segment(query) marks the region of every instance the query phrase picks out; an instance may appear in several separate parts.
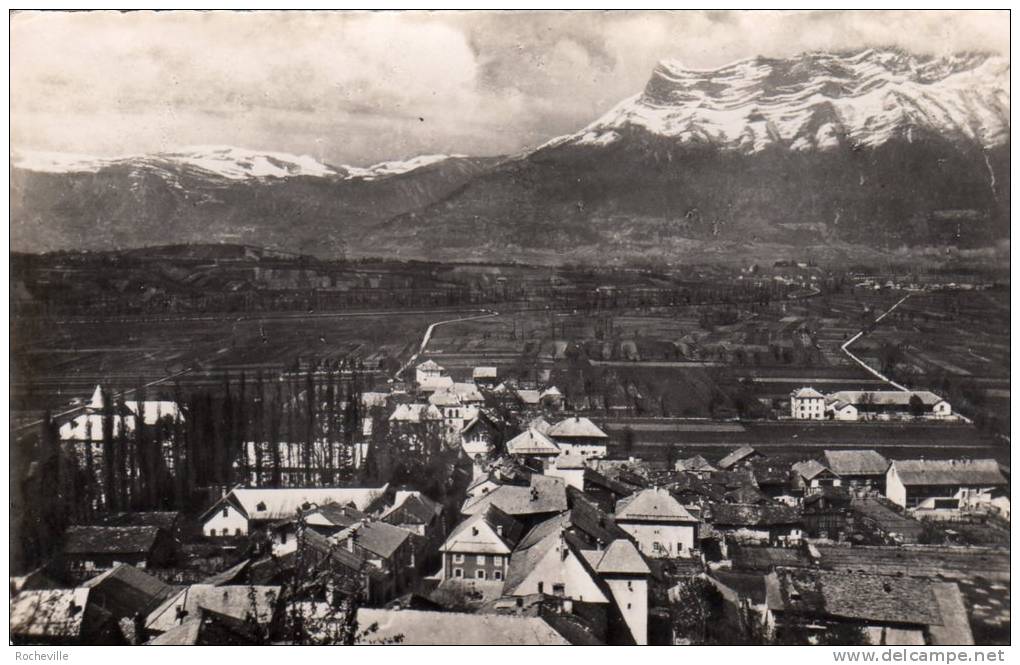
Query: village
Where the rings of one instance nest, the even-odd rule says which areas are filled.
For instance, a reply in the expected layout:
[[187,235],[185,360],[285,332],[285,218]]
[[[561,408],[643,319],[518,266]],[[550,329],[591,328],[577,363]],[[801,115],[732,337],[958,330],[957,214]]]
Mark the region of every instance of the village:
[[[767,660],[1001,662],[1011,643],[1011,15],[1008,9],[421,9],[313,8],[10,10],[8,487],[9,646],[16,662],[134,653],[113,646],[200,647],[140,653],[224,657],[223,647],[350,646],[485,647],[484,656],[519,656],[503,646],[688,647],[684,655],[771,646]],[[302,665],[336,652],[301,648]]]
[[[257,644],[814,644],[949,645],[1009,642],[1009,468],[992,459],[889,458],[872,449],[837,445],[801,456],[738,445],[719,458],[687,452],[677,440],[664,458],[642,459],[591,417],[576,412],[556,386],[506,375],[506,367],[478,366],[451,373],[432,357],[404,367],[384,389],[363,390],[356,366],[309,366],[293,388],[226,385],[227,411],[193,400],[186,405],[154,388],[117,395],[100,385],[71,412],[40,427],[38,461],[27,470],[47,497],[30,517],[49,518],[45,510],[68,512],[48,546],[40,541],[36,566],[11,579],[11,637],[17,644],[232,645]],[[928,391],[837,391],[828,395],[807,385],[789,394],[788,422],[941,422],[959,419],[947,401]],[[220,447],[201,444],[202,421],[215,421]],[[245,411],[243,403],[276,402],[277,411]]]

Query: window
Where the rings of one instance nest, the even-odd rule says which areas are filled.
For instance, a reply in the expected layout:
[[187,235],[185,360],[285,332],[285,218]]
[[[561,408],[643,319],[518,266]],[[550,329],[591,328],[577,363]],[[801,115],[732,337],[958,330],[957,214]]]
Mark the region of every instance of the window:
[[236,528],[235,531],[235,536],[240,536],[242,535],[241,530],[240,528]]
[[463,563],[464,561],[464,555],[455,553],[454,555],[453,553],[453,562],[456,563]]
[[459,568],[455,568],[453,572],[455,578],[462,578],[463,576],[463,570]]
[[486,578],[486,571],[482,570],[477,570],[476,573],[476,578],[480,580],[485,580]]
[[540,580],[537,585],[537,592],[541,595],[544,591],[544,583]]
[[476,556],[476,561],[477,565],[485,565],[486,561],[486,556],[483,554],[481,554]]
[[222,516],[224,517],[228,517],[229,515],[229,509],[228,507],[224,507],[222,510]]
[[554,584],[552,588],[553,594],[557,596],[561,596],[561,597],[565,595],[565,585],[561,583],[559,584]]
[[216,535],[216,530],[214,529],[209,529],[209,534],[207,534],[211,537]]
[[229,532],[227,528],[223,528],[225,529],[222,529],[222,535],[224,536],[228,536]]
[[496,580],[502,580],[502,572],[497,570],[493,574],[493,579]]

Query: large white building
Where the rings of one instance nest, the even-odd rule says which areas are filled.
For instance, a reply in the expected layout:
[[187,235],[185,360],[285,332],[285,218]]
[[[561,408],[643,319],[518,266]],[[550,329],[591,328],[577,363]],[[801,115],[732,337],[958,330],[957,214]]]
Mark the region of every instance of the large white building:
[[616,524],[633,537],[642,553],[655,558],[690,557],[698,541],[698,520],[665,489],[654,488],[641,491],[617,501],[615,517]]
[[886,477],[886,497],[903,508],[927,511],[956,511],[961,509],[987,507],[1004,495],[1008,498],[1008,483],[1003,475],[997,462],[992,459],[966,459],[934,460],[917,459],[913,460],[894,460],[889,466]]
[[352,488],[239,488],[232,490],[220,499],[200,517],[203,535],[210,537],[226,537],[245,536],[260,526],[277,520],[294,518],[298,511],[328,504],[350,505],[363,512],[386,493],[387,485],[379,487]]
[[927,419],[947,419],[953,416],[951,406],[946,400],[929,391],[839,391],[826,396],[826,410],[835,420],[892,420],[922,418]]
[[825,418],[825,396],[821,393],[814,389],[809,387],[805,387],[799,389],[791,394],[791,417],[795,419],[820,420]]

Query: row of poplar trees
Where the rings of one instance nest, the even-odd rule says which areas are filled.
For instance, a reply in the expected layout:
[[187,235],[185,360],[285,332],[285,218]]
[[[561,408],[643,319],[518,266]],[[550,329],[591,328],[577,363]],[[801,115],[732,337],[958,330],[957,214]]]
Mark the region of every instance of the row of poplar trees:
[[[291,371],[269,377],[259,372],[254,377],[225,375],[217,387],[186,390],[175,384],[172,399],[179,407],[161,415],[155,424],[146,424],[140,408],[137,416],[126,406],[124,397],[102,391],[103,405],[87,422],[85,441],[60,440],[59,424],[46,413],[37,432],[21,438],[11,459],[12,512],[19,520],[12,527],[24,550],[15,558],[27,562],[44,559],[69,525],[93,523],[108,513],[154,510],[198,511],[207,505],[212,490],[237,486],[331,486],[355,479],[353,447],[358,443],[362,419],[363,366],[356,360],[337,363],[309,363],[304,371]],[[142,403],[147,400],[147,390],[139,384],[129,399]]]

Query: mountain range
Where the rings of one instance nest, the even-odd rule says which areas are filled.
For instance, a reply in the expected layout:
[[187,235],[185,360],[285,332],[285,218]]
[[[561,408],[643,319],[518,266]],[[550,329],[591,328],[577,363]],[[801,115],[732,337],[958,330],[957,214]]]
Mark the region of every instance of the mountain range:
[[595,261],[692,261],[792,254],[855,256],[903,247],[986,247],[1009,238],[1009,61],[977,52],[939,57],[913,55],[899,50],[868,50],[854,53],[809,53],[788,59],[750,58],[713,70],[693,70],[668,60],[657,65],[643,91],[625,100],[586,127],[517,155],[490,157],[432,155],[362,167],[327,164],[310,157],[213,145],[156,154],[109,158],[26,152],[11,155],[12,250],[102,249],[188,242],[243,242],[331,257],[337,254],[454,260]]

